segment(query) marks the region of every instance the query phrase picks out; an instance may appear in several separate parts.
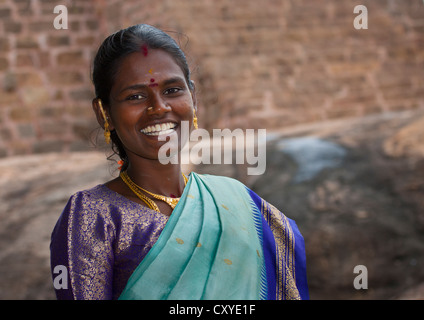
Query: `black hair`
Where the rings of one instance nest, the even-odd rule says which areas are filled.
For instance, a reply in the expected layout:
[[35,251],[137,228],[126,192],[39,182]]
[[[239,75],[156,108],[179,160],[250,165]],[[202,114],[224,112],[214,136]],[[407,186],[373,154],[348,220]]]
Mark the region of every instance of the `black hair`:
[[[183,72],[187,84],[192,91],[194,85],[190,79],[190,72],[186,58],[184,53],[174,39],[162,30],[146,24],[138,24],[116,32],[105,39],[98,50],[93,63],[92,78],[97,99],[101,99],[103,106],[110,109],[110,92],[114,82],[115,77],[122,59],[134,52],[141,52],[148,49],[160,49],[170,54]],[[128,159],[124,147],[115,130],[111,131],[112,148],[113,152],[119,156],[124,162],[121,170],[125,170],[128,165]]]

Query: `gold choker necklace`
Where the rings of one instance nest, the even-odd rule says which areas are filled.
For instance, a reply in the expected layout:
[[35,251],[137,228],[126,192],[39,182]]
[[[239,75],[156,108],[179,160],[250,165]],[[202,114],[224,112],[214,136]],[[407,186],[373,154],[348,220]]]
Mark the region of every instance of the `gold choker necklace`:
[[[181,198],[176,198],[168,197],[150,192],[139,186],[132,181],[129,177],[126,171],[120,172],[120,176],[127,185],[147,206],[153,210],[160,212],[159,208],[153,200],[147,197],[147,196],[140,192],[140,190],[150,195],[156,199],[160,200],[166,203],[173,209],[174,209],[180,199]],[[185,184],[187,184],[188,178],[182,173],[184,180]]]

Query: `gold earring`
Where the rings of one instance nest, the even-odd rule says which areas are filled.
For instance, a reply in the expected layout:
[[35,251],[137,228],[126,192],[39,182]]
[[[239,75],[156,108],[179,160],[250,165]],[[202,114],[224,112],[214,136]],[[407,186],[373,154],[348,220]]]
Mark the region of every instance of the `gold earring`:
[[107,144],[110,144],[111,139],[110,136],[111,134],[109,128],[109,124],[107,120],[108,119],[103,108],[102,103],[100,99],[98,99],[99,106],[105,122],[104,123],[104,134],[105,140]]
[[106,143],[109,144],[110,144],[111,139],[110,136],[111,134],[109,129],[109,125],[106,119],[104,126],[105,126],[105,128],[104,135]]
[[193,123],[195,129],[198,129],[198,126],[196,112],[194,108],[194,112]]

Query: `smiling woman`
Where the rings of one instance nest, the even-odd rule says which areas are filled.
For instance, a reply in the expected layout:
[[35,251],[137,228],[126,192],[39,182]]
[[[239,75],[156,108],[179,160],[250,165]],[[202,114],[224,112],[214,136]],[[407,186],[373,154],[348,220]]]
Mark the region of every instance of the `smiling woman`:
[[[194,90],[190,88],[183,72],[172,56],[163,50],[155,49],[150,49],[147,57],[141,52],[133,52],[123,58],[114,77],[115,80],[111,87],[105,111],[113,143],[118,145],[118,150],[123,149],[126,155],[121,156],[125,163],[124,167],[134,179],[141,180],[134,171],[133,167],[153,165],[151,160],[157,160],[160,147],[165,143],[157,137],[165,134],[170,135],[174,134],[180,136],[180,122],[189,121],[192,127],[194,111],[196,104]],[[96,97],[93,102],[93,106],[100,124],[106,123],[99,102],[104,100]],[[179,190],[156,190],[164,193],[175,192]],[[174,174],[178,174],[179,167],[170,168]],[[151,86],[152,74],[155,78],[155,86]],[[153,70],[151,74],[148,70]]]
[[68,285],[55,286],[58,299],[295,299],[308,298],[303,238],[294,222],[238,181],[229,178],[191,173],[188,178],[181,170],[180,162],[163,164],[159,160],[159,149],[165,144],[173,141],[177,145],[172,149],[178,157],[185,142],[181,128],[183,123],[188,123],[190,130],[197,128],[195,87],[183,52],[172,38],[160,30],[148,25],[136,25],[111,35],[101,45],[94,61],[93,78],[96,96],[91,103],[98,121],[123,163],[119,177],[90,189],[78,192],[71,197],[52,233],[51,248],[51,263],[53,278],[56,265],[68,271]]

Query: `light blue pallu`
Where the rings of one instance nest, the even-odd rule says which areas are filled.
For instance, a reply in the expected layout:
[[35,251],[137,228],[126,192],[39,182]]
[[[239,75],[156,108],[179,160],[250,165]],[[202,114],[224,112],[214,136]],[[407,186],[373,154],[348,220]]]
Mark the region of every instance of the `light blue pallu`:
[[295,223],[236,180],[224,177],[192,173],[179,202],[172,213],[158,240],[131,276],[119,299],[130,300],[188,300],[215,300],[304,299],[308,297],[303,239],[299,232]]

